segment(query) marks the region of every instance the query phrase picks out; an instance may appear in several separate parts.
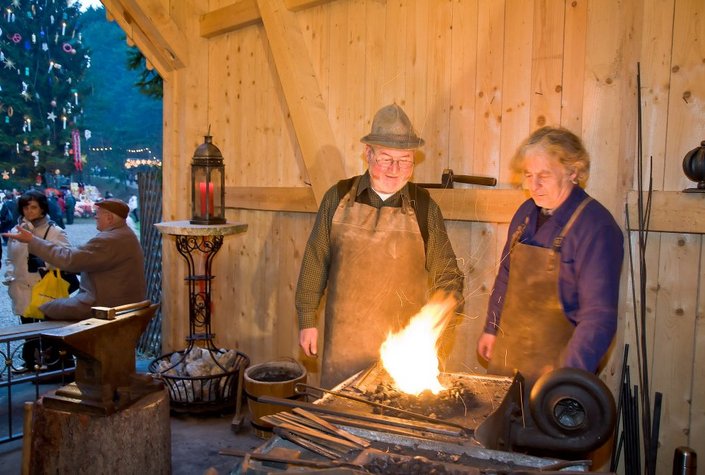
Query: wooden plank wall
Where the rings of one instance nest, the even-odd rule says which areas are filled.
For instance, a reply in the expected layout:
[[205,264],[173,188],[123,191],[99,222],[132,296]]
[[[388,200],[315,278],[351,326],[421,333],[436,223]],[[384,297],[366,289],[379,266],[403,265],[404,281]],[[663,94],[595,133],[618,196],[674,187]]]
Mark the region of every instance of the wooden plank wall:
[[[604,203],[623,224],[626,193],[634,188],[637,126],[636,63],[641,60],[643,105],[644,155],[653,158],[654,187],[669,192],[689,186],[680,169],[681,156],[702,141],[705,128],[705,6],[701,0],[397,0],[333,0],[296,11],[296,18],[306,49],[297,53],[312,66],[335,142],[328,151],[342,158],[346,175],[364,171],[359,138],[368,132],[374,111],[393,100],[403,105],[427,143],[414,177],[419,182],[439,181],[443,168],[452,168],[455,173],[495,176],[500,190],[513,187],[509,160],[518,143],[531,131],[544,124],[563,124],[583,136],[593,160],[588,192]],[[185,37],[187,64],[166,74],[164,112],[164,218],[177,220],[189,217],[189,162],[208,127],[225,158],[227,187],[308,187],[310,183],[271,46],[252,0],[143,0],[166,11]],[[229,200],[228,220],[248,223],[247,234],[228,237],[214,264],[214,328],[219,346],[240,348],[256,363],[280,357],[302,358],[297,346],[294,295],[301,257],[315,215],[306,212],[248,210]],[[674,446],[689,445],[705,455],[705,346],[702,238],[695,234],[651,233],[648,250],[649,364],[653,389],[664,393],[659,473],[668,473]],[[506,222],[447,221],[451,239],[467,279],[465,312],[455,324],[455,339],[447,369],[484,372],[475,355],[474,343],[481,331],[486,305],[506,233]],[[168,238],[164,240],[165,350],[182,348],[188,331],[183,264]],[[620,332],[602,377],[614,387],[619,378],[623,342],[635,343],[631,295],[625,262]],[[249,12],[246,26],[216,30],[207,38],[198,34],[201,15],[236,4]],[[446,209],[451,212],[469,205],[463,198],[450,199]],[[304,359],[315,383],[317,362]]]
[[[658,473],[669,472],[674,448],[683,445],[691,446],[701,454],[705,452],[705,357],[705,326],[703,318],[703,239],[701,234],[651,233],[648,243],[647,266],[649,341],[649,368],[652,378],[652,390],[664,393]],[[647,172],[652,171],[655,190],[678,191],[694,185],[682,174],[682,157],[705,138],[705,8],[700,0],[645,1],[643,16],[641,49],[642,67],[643,142],[645,163],[644,182],[648,184]],[[649,170],[648,161],[653,157],[653,167]],[[670,212],[678,213],[677,207]]]

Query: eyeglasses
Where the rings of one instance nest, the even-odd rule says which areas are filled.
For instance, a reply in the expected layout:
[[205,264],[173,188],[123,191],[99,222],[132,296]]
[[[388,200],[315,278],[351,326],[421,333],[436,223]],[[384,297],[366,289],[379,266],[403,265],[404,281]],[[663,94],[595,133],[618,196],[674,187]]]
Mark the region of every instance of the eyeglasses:
[[391,158],[379,158],[375,157],[377,164],[381,167],[385,169],[390,169],[395,162],[401,170],[407,170],[413,167],[415,161],[409,160],[403,160],[401,159],[395,160]]

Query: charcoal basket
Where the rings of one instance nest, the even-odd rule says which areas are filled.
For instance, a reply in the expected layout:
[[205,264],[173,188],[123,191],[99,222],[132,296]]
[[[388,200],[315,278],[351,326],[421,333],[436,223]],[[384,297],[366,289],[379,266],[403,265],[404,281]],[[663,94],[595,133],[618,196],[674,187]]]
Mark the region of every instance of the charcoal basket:
[[173,356],[177,354],[180,361],[189,350],[166,354],[156,359],[149,364],[149,371],[163,381],[169,392],[171,411],[179,413],[209,413],[227,410],[235,410],[238,400],[242,398],[244,373],[250,362],[249,357],[243,353],[236,351],[235,363],[232,370],[205,376],[180,376],[168,374],[164,371],[159,370],[161,362],[169,363],[173,361]]

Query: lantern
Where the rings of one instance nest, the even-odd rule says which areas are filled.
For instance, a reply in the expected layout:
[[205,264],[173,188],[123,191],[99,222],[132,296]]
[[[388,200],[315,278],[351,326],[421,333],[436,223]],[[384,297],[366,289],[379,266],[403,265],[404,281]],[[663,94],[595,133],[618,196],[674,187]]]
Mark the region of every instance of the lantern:
[[224,167],[222,154],[218,148],[213,144],[211,135],[205,135],[205,142],[198,147],[194,153],[191,166],[191,181],[192,215],[191,224],[209,225],[226,223],[224,204]]
[[683,170],[686,176],[691,180],[697,182],[697,187],[683,190],[685,192],[705,192],[705,141],[702,141],[700,146],[691,150],[684,156],[683,163]]

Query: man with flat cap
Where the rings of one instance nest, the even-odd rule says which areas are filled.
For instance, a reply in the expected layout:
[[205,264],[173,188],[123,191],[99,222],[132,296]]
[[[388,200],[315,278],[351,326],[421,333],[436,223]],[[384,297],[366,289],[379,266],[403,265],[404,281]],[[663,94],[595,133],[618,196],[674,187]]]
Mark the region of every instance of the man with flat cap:
[[96,306],[112,307],[145,300],[146,286],[144,274],[144,259],[140,243],[134,233],[126,224],[126,219],[129,213],[129,205],[118,199],[111,198],[96,203],[97,210],[95,216],[98,234],[86,243],[76,248],[62,247],[34,235],[30,231],[17,227],[13,232],[4,235],[28,244],[29,252],[60,269],[73,272],[81,272],[81,285],[79,290],[71,296],[45,303],[40,308],[46,318],[58,320],[80,320],[91,318],[91,307]]
[[448,238],[441,211],[425,189],[409,182],[414,169],[415,151],[425,143],[415,132],[407,115],[399,105],[392,104],[379,109],[373,120],[371,133],[362,138],[368,169],[363,175],[340,181],[325,193],[303,257],[295,298],[299,327],[299,344],[308,357],[318,354],[316,311],[327,288],[321,376],[321,386],[331,387],[367,367],[379,358],[379,348],[390,331],[399,331],[419,311],[435,290],[443,290],[454,296],[458,304],[462,303],[463,276]]

